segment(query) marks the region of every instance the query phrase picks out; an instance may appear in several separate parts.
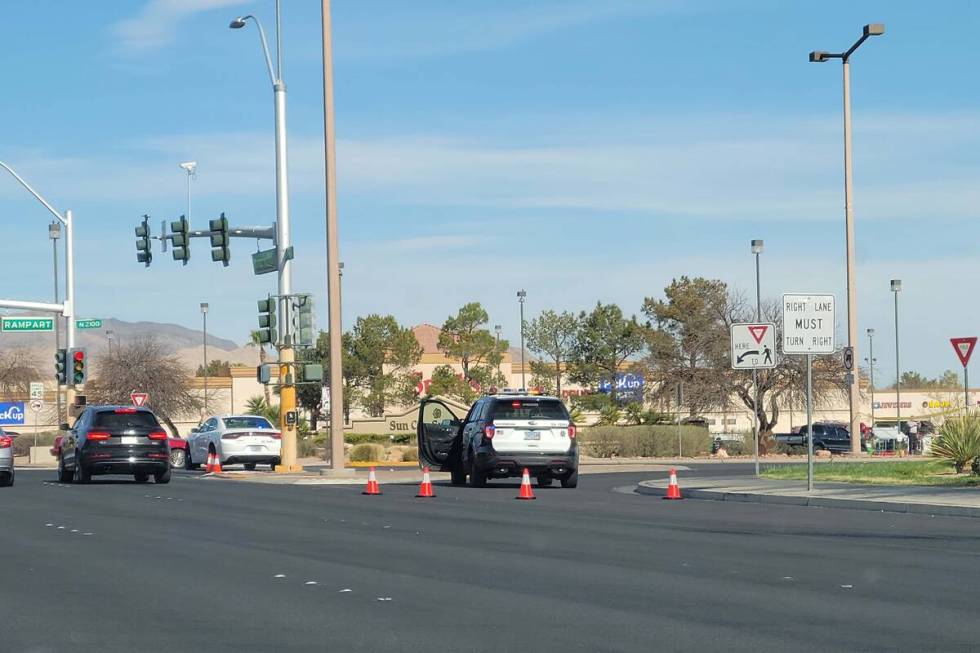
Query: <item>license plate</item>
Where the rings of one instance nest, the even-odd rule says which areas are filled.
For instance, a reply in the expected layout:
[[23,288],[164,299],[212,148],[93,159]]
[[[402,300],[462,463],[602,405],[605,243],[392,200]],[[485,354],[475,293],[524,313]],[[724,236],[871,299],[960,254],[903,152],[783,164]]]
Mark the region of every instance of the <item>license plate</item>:
[[255,452],[261,451],[265,451],[266,448],[263,446],[249,446],[249,450]]
[[134,436],[123,436],[121,439],[121,444],[128,445],[134,445],[138,443],[138,438]]
[[526,431],[524,437],[525,440],[533,440],[535,441],[540,440],[541,435],[540,432],[532,431]]

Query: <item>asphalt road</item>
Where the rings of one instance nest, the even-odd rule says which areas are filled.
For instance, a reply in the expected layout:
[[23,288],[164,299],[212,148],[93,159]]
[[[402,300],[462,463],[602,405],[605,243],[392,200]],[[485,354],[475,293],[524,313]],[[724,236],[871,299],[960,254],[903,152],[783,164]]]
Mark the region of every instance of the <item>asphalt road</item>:
[[438,485],[436,500],[414,499],[416,487],[387,485],[383,497],[361,497],[359,487],[246,484],[179,474],[169,486],[139,485],[124,480],[65,487],[53,482],[53,472],[20,471],[15,487],[0,490],[0,650],[5,653],[59,651],[495,651],[962,651],[980,649],[976,618],[980,587],[980,520],[688,500],[673,503],[621,490],[652,474],[586,475],[577,490],[538,489],[536,502],[515,501],[515,483],[496,483],[483,490]]

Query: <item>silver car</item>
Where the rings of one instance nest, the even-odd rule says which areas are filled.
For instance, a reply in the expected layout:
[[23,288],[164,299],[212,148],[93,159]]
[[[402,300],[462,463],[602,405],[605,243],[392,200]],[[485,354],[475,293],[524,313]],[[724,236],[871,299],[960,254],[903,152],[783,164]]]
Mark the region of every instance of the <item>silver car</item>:
[[14,467],[13,442],[13,436],[0,429],[0,486],[12,486],[14,483],[15,472]]

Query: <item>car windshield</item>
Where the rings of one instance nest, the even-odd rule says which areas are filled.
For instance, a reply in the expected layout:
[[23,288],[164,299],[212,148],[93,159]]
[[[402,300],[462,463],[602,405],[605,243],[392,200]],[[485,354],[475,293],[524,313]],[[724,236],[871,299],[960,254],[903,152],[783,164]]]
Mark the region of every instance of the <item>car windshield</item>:
[[152,413],[147,411],[133,411],[122,409],[111,411],[101,411],[95,414],[94,426],[114,430],[147,429],[159,429],[160,425]]
[[235,416],[237,417],[222,418],[225,428],[230,429],[272,429],[274,428],[268,420],[262,417],[256,416]]
[[493,411],[493,419],[508,420],[532,420],[536,419],[547,420],[566,420],[570,418],[563,403],[557,400],[516,399],[514,400],[502,400],[497,402]]

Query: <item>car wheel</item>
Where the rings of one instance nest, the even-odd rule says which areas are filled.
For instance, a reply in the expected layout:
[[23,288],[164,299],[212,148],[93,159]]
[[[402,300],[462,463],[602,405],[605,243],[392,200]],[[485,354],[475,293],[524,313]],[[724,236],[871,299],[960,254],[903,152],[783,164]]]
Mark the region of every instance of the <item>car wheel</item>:
[[171,469],[169,468],[163,472],[159,472],[154,474],[154,482],[157,484],[166,484],[170,482],[171,478]]
[[538,488],[539,487],[542,488],[552,486],[554,480],[552,476],[548,475],[541,475],[536,478]]
[[578,481],[578,473],[577,468],[566,477],[560,480],[561,486],[564,488],[576,488]]
[[136,483],[144,483],[148,482],[149,478],[149,474],[142,472],[137,472],[134,476]]
[[460,463],[452,467],[450,471],[451,475],[451,484],[457,486],[465,485],[467,480],[467,474]]
[[73,474],[65,468],[63,457],[59,455],[58,466],[58,479],[59,483],[71,483],[73,479]]
[[277,458],[270,463],[270,469],[271,471],[275,471],[276,467],[280,465],[281,463],[281,459]]
[[183,468],[186,464],[187,452],[182,449],[172,449],[170,456],[171,468]]
[[9,474],[0,474],[0,487],[8,487],[14,485],[14,474],[12,470]]
[[200,465],[192,462],[192,459],[189,448],[186,453],[185,460],[185,464],[184,466],[186,470],[191,471],[199,469]]
[[486,486],[487,478],[486,474],[477,469],[475,462],[475,456],[471,456],[469,474],[469,486],[476,488],[481,488]]
[[73,482],[79,484],[88,484],[91,480],[91,472],[85,468],[80,459],[80,455],[76,451],[75,458],[75,462]]

